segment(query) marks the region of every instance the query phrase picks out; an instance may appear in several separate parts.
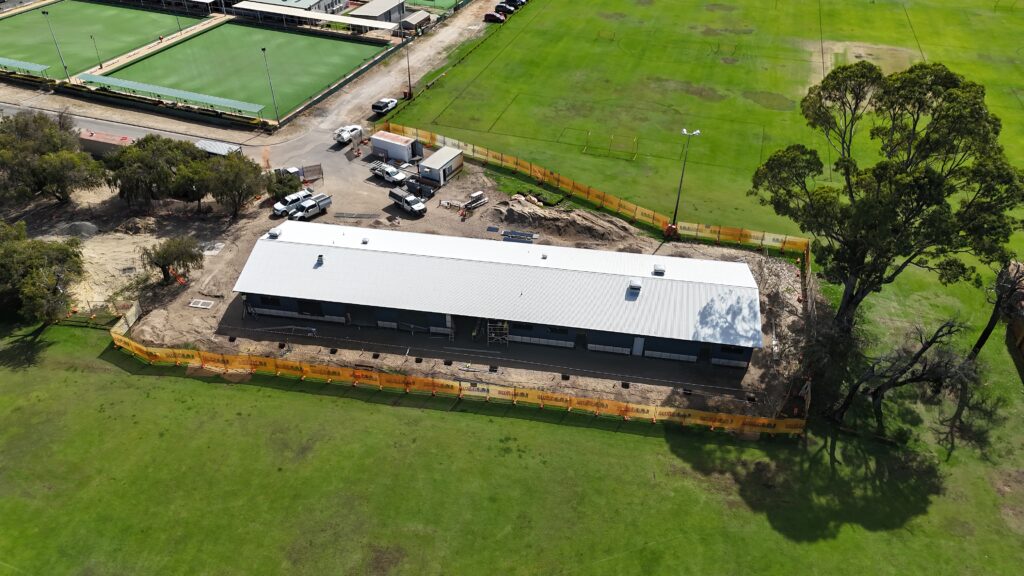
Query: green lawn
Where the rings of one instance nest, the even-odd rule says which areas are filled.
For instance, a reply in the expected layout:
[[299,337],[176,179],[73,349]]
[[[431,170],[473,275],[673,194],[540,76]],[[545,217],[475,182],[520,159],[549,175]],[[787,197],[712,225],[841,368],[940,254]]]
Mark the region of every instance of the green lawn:
[[158,85],[264,105],[264,117],[274,118],[273,104],[261,48],[266,48],[275,92],[282,117],[382,51],[382,46],[340,40],[229,23],[210,30],[113,73],[113,77]]
[[178,31],[197,23],[198,19],[124,7],[69,0],[66,0],[0,20],[0,57],[31,62],[51,66],[47,73],[50,78],[63,78],[64,74],[57,51],[41,11],[46,10],[56,38],[70,74],[74,75],[97,65],[97,49],[101,60],[105,61]]
[[[1024,560],[1024,483],[1021,454],[1023,433],[1010,430],[994,462],[982,462],[967,450],[941,465],[916,462],[873,445],[840,439],[834,474],[816,436],[805,446],[789,439],[746,444],[722,435],[566,415],[560,412],[395,395],[267,378],[232,385],[218,379],[188,378],[181,369],[148,367],[112,349],[102,331],[56,327],[39,338],[8,339],[0,355],[0,574],[145,574],[149,575],[372,574],[413,575],[454,574],[805,574],[1016,574]],[[1007,397],[1020,392],[1004,382]],[[1009,414],[1020,423],[1019,405]]]
[[[405,4],[412,6],[418,6],[435,8],[446,9],[450,9],[456,4],[458,0],[408,0]],[[408,11],[412,11],[416,9],[414,8]]]
[[[1019,86],[1024,67],[1018,34],[1024,27],[1024,5],[1007,2],[962,2],[951,0],[830,0],[826,2],[780,2],[776,0],[736,0],[719,3],[686,1],[590,0],[584,6],[570,0],[534,0],[497,30],[477,49],[395,118],[398,123],[424,128],[530,160],[585,183],[666,214],[672,213],[683,148],[682,127],[703,131],[691,144],[681,215],[687,221],[793,233],[796,227],[745,196],[755,167],[774,150],[793,142],[822,143],[805,125],[797,107],[808,86],[820,78],[824,62],[834,65],[866,57],[891,72],[921,60],[939,61],[987,86],[990,104],[1004,120],[1004,142],[1013,158],[1024,158],[1024,90]],[[639,156],[632,161],[634,138]]]

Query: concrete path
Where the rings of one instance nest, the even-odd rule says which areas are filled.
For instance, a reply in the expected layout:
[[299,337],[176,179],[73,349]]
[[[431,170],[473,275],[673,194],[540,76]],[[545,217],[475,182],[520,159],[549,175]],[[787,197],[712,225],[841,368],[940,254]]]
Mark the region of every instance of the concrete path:
[[[174,45],[205,31],[234,19],[233,15],[217,14],[212,14],[193,26],[185,28],[178,32],[165,37],[161,37],[148,44],[130,52],[114,58],[82,72],[86,74],[101,74],[113,72],[166,47]],[[76,76],[73,81],[80,82]]]
[[4,18],[12,16],[61,1],[62,0],[32,0],[34,1],[22,2],[15,7],[10,8],[5,11],[0,11],[0,18]]

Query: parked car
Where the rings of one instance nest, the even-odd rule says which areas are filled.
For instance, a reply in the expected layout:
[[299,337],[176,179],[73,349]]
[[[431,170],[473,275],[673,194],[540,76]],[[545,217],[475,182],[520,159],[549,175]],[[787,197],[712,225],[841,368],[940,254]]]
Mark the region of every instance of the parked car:
[[304,201],[311,198],[315,195],[311,189],[307,188],[286,196],[281,200],[273,205],[273,215],[279,217],[283,217],[287,216]]
[[504,23],[506,19],[504,15],[494,12],[484,14],[484,21],[492,23]]
[[370,166],[371,173],[382,178],[388,182],[401,185],[407,180],[408,175],[400,170],[381,161],[375,161]]
[[515,12],[515,8],[507,4],[502,3],[496,5],[494,9],[495,12],[507,16],[512,14]]
[[503,3],[512,7],[518,10],[527,4],[526,0],[503,0],[502,4]]
[[344,145],[358,139],[362,139],[363,133],[362,128],[357,125],[342,126],[333,132],[333,139],[340,144]]
[[382,115],[394,109],[398,105],[398,100],[393,98],[383,98],[374,103],[371,107],[373,112],[377,114]]
[[319,194],[309,199],[303,201],[290,213],[289,218],[293,220],[308,220],[315,216],[324,213],[328,207],[332,204],[332,197],[325,194]]
[[410,193],[398,189],[394,189],[389,192],[389,197],[395,204],[408,213],[416,215],[422,215],[426,213],[427,207],[420,198]]

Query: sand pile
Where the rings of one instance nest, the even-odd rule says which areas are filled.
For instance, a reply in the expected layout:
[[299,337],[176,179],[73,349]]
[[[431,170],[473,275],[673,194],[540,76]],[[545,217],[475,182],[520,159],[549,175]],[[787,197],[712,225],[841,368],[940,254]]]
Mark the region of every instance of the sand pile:
[[499,202],[494,208],[495,215],[500,222],[512,228],[565,238],[575,237],[604,242],[617,242],[626,240],[634,237],[636,231],[626,223],[604,215],[584,210],[565,210],[538,207],[524,200],[514,200]]

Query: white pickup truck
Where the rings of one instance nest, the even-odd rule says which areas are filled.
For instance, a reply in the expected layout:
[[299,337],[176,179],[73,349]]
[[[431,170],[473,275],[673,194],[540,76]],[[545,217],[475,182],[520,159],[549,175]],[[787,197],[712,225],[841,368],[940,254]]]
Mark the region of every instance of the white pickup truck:
[[339,128],[333,132],[333,139],[339,144],[344,145],[362,138],[363,134],[362,128],[357,125],[347,125]]
[[416,215],[424,215],[428,209],[421,199],[412,194],[399,189],[394,189],[389,192],[389,198],[398,206],[408,213]]
[[289,218],[293,220],[307,220],[325,212],[328,207],[332,204],[332,197],[325,194],[318,194],[300,203],[290,215]]
[[392,98],[383,98],[374,103],[371,107],[373,112],[379,115],[383,115],[392,110],[397,106],[399,100]]
[[370,166],[371,173],[382,178],[388,182],[401,185],[407,180],[408,176],[406,173],[381,161],[375,161]]
[[286,217],[303,202],[313,197],[314,193],[311,189],[307,188],[286,196],[281,200],[273,205],[273,215],[279,217]]

